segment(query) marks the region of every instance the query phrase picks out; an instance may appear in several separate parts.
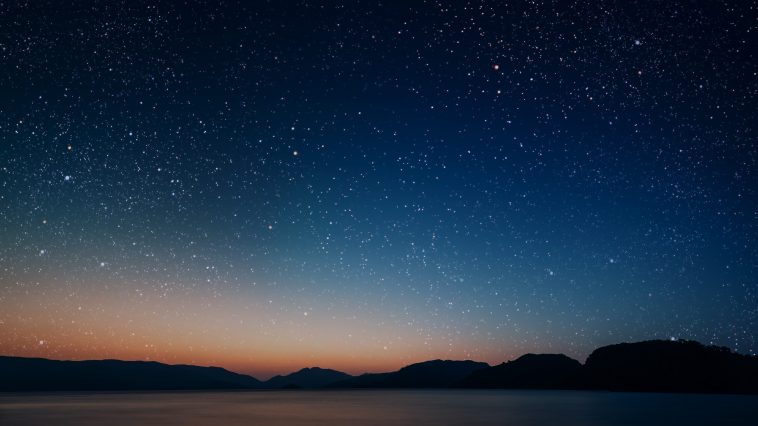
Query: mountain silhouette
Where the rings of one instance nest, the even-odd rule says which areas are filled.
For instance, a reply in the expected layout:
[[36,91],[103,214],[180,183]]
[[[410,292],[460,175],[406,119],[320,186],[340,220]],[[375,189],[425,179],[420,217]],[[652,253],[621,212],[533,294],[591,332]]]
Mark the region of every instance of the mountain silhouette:
[[588,358],[583,368],[581,380],[576,387],[622,391],[745,393],[758,393],[758,357],[733,353],[727,347],[706,346],[694,341],[672,341],[654,340],[635,343],[624,343],[602,347],[594,351]]
[[534,389],[569,389],[660,392],[758,393],[758,357],[733,353],[726,347],[707,346],[691,341],[671,341],[654,340],[634,343],[624,343],[602,347],[593,351],[584,365],[562,354],[527,354],[515,360],[491,367],[486,362],[435,360],[408,365],[395,372],[368,374],[354,377],[338,371],[318,368],[306,368],[285,376],[276,376],[264,383],[250,376],[234,373],[221,368],[184,365],[169,365],[156,362],[108,360],[94,361],[60,361],[44,359],[0,356],[0,392],[5,391],[179,390],[224,389],[361,388],[443,388],[448,387]]
[[459,383],[459,387],[480,388],[576,389],[649,392],[758,393],[758,357],[733,353],[726,347],[706,346],[694,341],[674,341],[653,340],[634,343],[625,343],[601,347],[592,352],[584,365],[563,355],[545,354],[541,355],[527,354],[514,361],[474,372]]
[[565,389],[572,388],[576,383],[582,367],[581,363],[562,354],[526,354],[513,361],[475,371],[461,381],[457,386],[471,388],[500,388],[523,389]]
[[38,358],[28,358],[0,356],[0,391],[64,391],[119,390],[177,390],[200,389],[257,389],[262,387],[262,383],[253,377],[231,372],[222,368],[185,365],[169,365],[156,362],[110,360],[82,361],[61,361]]
[[352,378],[353,376],[342,372],[330,369],[324,369],[316,367],[305,368],[293,373],[284,376],[278,375],[273,377],[264,383],[265,387],[279,389],[284,388],[288,389],[309,388],[318,388],[326,386],[335,382]]
[[489,367],[486,363],[471,361],[434,360],[414,364],[404,367],[395,372],[385,373],[366,374],[337,382],[329,386],[336,388],[431,388],[450,387],[477,370]]

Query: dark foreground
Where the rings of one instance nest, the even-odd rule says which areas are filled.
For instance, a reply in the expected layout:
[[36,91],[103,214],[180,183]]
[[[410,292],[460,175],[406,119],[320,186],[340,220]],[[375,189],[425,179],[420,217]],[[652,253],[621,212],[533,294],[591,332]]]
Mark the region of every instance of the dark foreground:
[[139,393],[0,394],[0,422],[3,426],[20,425],[219,425],[388,425],[566,425],[592,426],[597,425],[755,425],[758,420],[758,396],[589,392],[579,391],[437,390],[347,390],[343,391],[255,391],[231,392]]

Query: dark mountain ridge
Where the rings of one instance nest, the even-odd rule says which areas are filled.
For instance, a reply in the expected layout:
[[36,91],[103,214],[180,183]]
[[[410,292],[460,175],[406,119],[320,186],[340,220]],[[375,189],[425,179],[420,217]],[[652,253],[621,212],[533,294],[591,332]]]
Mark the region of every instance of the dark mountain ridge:
[[727,347],[706,346],[694,341],[664,341],[658,340],[633,343],[624,343],[601,347],[590,354],[583,368],[580,382],[575,385],[582,388],[622,391],[740,393],[758,393],[758,357],[733,353]]
[[634,343],[625,343],[601,347],[592,352],[584,365],[564,355],[545,354],[541,355],[527,354],[513,361],[475,372],[456,385],[467,388],[602,390],[619,391],[654,392],[727,393],[758,393],[758,357],[734,353],[724,347],[708,346],[692,341],[653,340]]
[[265,382],[220,368],[162,364],[157,362],[108,360],[96,361],[58,361],[39,358],[0,357],[0,391],[180,390],[318,388],[346,389],[351,388],[436,388],[561,389],[660,392],[758,393],[758,357],[733,353],[728,348],[704,345],[691,341],[670,341],[655,340],[633,343],[624,343],[602,347],[592,352],[584,365],[562,354],[527,354],[515,360],[490,367],[486,362],[435,360],[408,365],[395,372],[367,374],[354,377],[338,371],[318,368],[306,368],[285,376],[276,376]]
[[466,377],[474,371],[489,367],[487,363],[471,361],[434,360],[409,365],[395,372],[385,373],[369,373],[334,383],[328,386],[335,388],[431,388],[450,387]]
[[575,384],[579,376],[582,365],[577,361],[562,354],[526,354],[513,361],[476,371],[472,373],[456,385],[460,387],[473,388],[508,388],[531,389],[569,389]]
[[171,365],[147,361],[98,360],[86,361],[62,361],[39,358],[28,358],[0,356],[0,391],[82,391],[105,390],[178,390],[201,389],[259,389],[264,385],[258,380],[250,376],[234,373],[219,367],[203,367],[188,365]]
[[296,372],[286,375],[278,375],[273,377],[264,383],[266,387],[270,388],[279,389],[285,388],[289,389],[306,388],[320,388],[335,382],[352,378],[352,376],[343,372],[330,369],[324,369],[317,367],[304,368]]

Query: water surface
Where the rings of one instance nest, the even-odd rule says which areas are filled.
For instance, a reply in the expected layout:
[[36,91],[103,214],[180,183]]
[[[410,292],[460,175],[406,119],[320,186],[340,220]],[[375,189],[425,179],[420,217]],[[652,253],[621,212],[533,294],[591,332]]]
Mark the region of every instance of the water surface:
[[342,391],[277,391],[221,392],[2,394],[0,394],[0,425],[103,425],[110,426],[133,425],[405,425],[507,425],[511,426],[566,425],[592,426],[597,425],[758,425],[758,396],[654,394],[563,391],[392,390],[346,390]]

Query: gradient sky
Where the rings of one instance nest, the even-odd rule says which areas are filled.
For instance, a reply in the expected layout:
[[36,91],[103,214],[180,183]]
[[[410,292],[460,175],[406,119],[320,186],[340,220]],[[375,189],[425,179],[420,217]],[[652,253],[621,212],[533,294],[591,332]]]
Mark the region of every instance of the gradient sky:
[[152,2],[111,0],[63,6],[59,1],[0,2],[0,354],[68,359],[117,358],[222,366],[262,377],[315,365],[352,372],[379,371],[430,358],[475,359],[496,364],[528,352],[562,352],[582,360],[598,345],[672,336],[723,345],[744,353],[758,352],[758,54],[758,11],[752,2],[481,2],[477,1],[301,2]]

